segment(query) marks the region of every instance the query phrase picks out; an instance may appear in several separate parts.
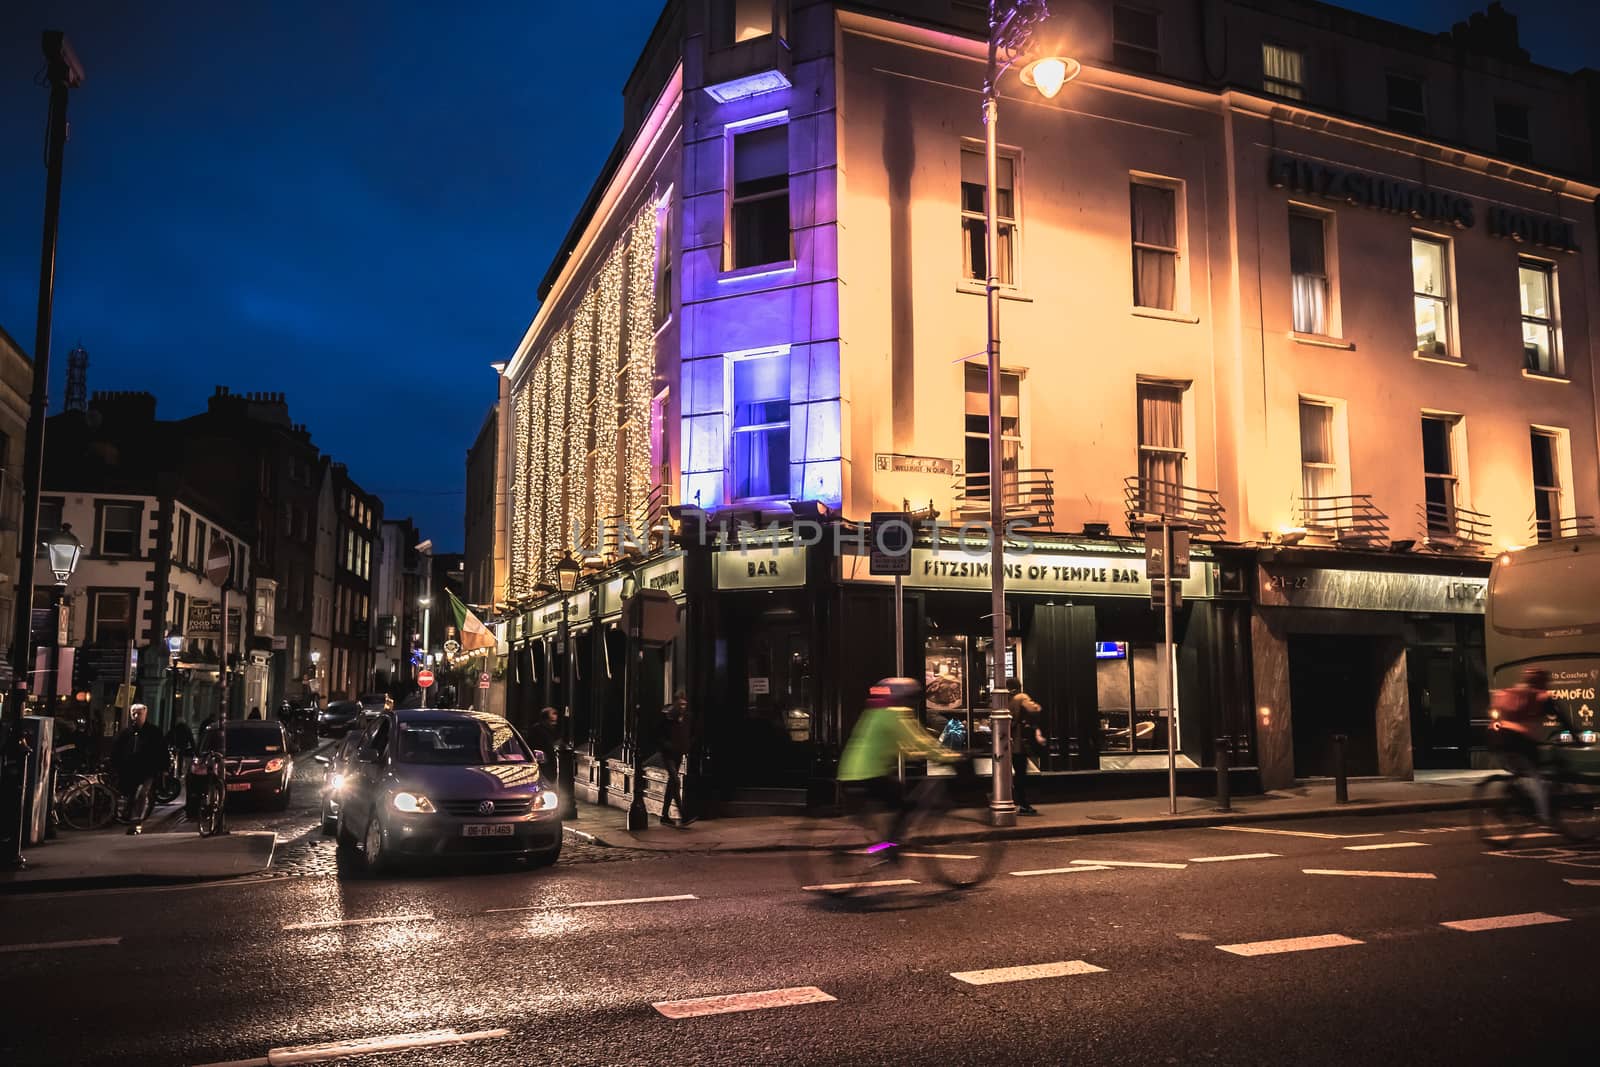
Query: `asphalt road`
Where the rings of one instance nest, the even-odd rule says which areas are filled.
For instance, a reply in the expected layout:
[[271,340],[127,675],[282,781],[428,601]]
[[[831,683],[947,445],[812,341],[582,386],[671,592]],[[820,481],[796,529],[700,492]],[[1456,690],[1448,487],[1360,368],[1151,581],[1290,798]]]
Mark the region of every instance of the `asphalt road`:
[[[1547,837],[1489,854],[1456,813],[1262,824],[1257,830],[1197,829],[1014,843],[995,882],[956,896],[919,884],[881,889],[844,904],[806,892],[789,856],[661,856],[576,847],[551,870],[457,870],[374,881],[318,870],[214,887],[81,892],[8,899],[0,917],[0,995],[7,1007],[0,1063],[161,1064],[267,1063],[269,1049],[449,1029],[478,1040],[394,1053],[371,1063],[407,1064],[1385,1063],[1594,1063],[1600,959],[1600,849],[1570,849]],[[657,1003],[801,987],[811,1003],[669,1019]],[[1005,968],[1029,968],[981,985],[954,976]],[[1496,919],[1479,930],[1443,925]],[[1008,872],[1088,868],[1019,877]]]

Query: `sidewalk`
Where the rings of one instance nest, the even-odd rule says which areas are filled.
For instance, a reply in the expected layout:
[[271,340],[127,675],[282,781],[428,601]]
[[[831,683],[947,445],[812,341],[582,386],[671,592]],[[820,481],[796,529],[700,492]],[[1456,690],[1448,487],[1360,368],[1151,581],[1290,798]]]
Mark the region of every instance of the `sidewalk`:
[[26,850],[27,869],[20,871],[0,871],[0,894],[199,881],[257,873],[271,866],[277,835],[269,831],[244,831],[206,839],[195,833],[151,832],[129,837],[120,826],[113,830],[81,832],[63,831],[57,838]]
[[[1493,771],[1418,772],[1415,782],[1360,778],[1349,783],[1350,803],[1336,805],[1332,780],[1314,780],[1285,790],[1233,798],[1231,813],[1219,812],[1213,797],[1178,797],[1178,815],[1169,814],[1167,797],[1040,804],[1038,817],[1019,817],[1017,826],[994,831],[1005,838],[1044,838],[1216,825],[1235,822],[1261,822],[1333,816],[1374,815],[1456,809],[1471,806],[1473,785]],[[567,823],[568,832],[597,844],[662,852],[711,852],[744,853],[780,851],[816,844],[816,831],[837,824],[838,820],[785,816],[700,820],[683,829],[660,825],[652,809],[648,831],[629,833],[623,810],[580,803],[578,819]]]

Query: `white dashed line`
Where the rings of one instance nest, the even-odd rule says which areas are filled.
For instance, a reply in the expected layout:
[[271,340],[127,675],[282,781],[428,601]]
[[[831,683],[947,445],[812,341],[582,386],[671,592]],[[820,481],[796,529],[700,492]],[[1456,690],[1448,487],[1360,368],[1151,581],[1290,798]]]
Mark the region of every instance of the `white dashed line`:
[[653,1003],[651,1007],[667,1018],[676,1019],[777,1008],[835,1001],[834,997],[813,986],[805,986],[739,994],[726,995]]
[[551,910],[555,909],[618,906],[696,900],[700,898],[693,894],[674,895],[589,901],[552,902],[544,904],[505,908],[486,909],[485,914]]
[[1216,946],[1219,950],[1246,957],[1323,949],[1364,944],[1360,941],[1336,933],[1323,935]]
[[460,1033],[451,1028],[429,1031],[296,1046],[277,1047],[270,1050],[266,1057],[211,1063],[203,1067],[264,1067],[317,1063],[357,1056],[380,1054],[406,1050],[456,1045],[500,1038],[508,1035],[506,1028],[464,1033]]
[[52,942],[0,945],[0,952],[31,952],[118,945],[122,940],[121,936],[106,938],[68,940]]
[[968,984],[983,985],[1097,973],[1104,973],[1105,969],[1080,960],[1074,960],[963,972],[952,972],[951,977]]
[[1441,922],[1441,926],[1460,931],[1473,932],[1566,922],[1570,920],[1563,917],[1540,912],[1534,912],[1464,920]]
[[1384,836],[1380,833],[1340,834],[1320,832],[1287,830],[1262,827],[1234,826],[1218,826],[1211,829],[1235,832],[1245,832],[1330,840],[1365,838]]
[[1280,854],[1268,853],[1249,853],[1247,854],[1233,854],[1190,858],[1189,863],[1207,863],[1270,858],[1280,858]]
[[975,860],[980,857],[973,855],[915,852],[905,852],[900,855],[905,858],[960,860]]
[[1584,879],[1568,878],[1563,880],[1568,884],[1578,886],[1600,886],[1600,880],[1590,879]]
[[1360,845],[1353,845],[1343,846],[1344,850],[1359,851],[1380,850],[1415,847],[1428,847],[1428,842],[1412,841],[1383,843]]
[[1121,861],[1098,859],[1092,860],[1072,860],[1073,865],[1089,866],[1105,868],[1114,867],[1181,870],[1186,868],[1187,864],[1183,863],[1128,861]]
[[282,926],[282,931],[297,931],[408,922],[432,921],[434,917],[426,913],[413,913],[396,915],[356,919],[332,920],[297,923]]
[[1105,870],[1110,869],[1102,865],[1083,865],[1059,868],[1026,870],[1009,872],[1010,876],[1025,877],[1079,873],[1083,872]]
[[1322,875],[1360,877],[1432,880],[1436,878],[1436,874],[1425,872],[1376,871],[1364,870],[1332,869],[1302,869],[1302,873],[1310,875]]
[[837,883],[802,886],[802,891],[815,892],[831,892],[858,889],[900,886],[918,884],[916,880],[908,879],[889,879],[885,880],[866,881],[849,883]]

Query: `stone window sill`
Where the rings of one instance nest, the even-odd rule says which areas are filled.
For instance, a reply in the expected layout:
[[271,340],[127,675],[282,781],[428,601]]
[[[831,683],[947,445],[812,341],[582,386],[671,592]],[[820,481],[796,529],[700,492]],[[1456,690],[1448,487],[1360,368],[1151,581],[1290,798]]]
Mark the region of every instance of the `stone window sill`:
[[1420,351],[1416,351],[1412,354],[1416,360],[1441,365],[1462,368],[1470,366],[1466,361],[1445,356],[1428,354]]
[[1524,379],[1561,384],[1571,384],[1570,378],[1562,375],[1532,371],[1524,368],[1521,373]]
[[1198,324],[1200,320],[1198,316],[1179,311],[1172,311],[1163,309],[1135,306],[1130,309],[1133,316],[1190,324]]
[[1295,343],[1318,347],[1330,348],[1351,351],[1356,349],[1355,343],[1335,336],[1292,331],[1289,336]]
[[[955,290],[959,293],[982,296],[986,295],[986,289],[983,283],[969,280],[962,280],[957,283]],[[998,292],[1000,299],[1024,302],[1033,302],[1033,298],[1014,287],[1002,285]]]

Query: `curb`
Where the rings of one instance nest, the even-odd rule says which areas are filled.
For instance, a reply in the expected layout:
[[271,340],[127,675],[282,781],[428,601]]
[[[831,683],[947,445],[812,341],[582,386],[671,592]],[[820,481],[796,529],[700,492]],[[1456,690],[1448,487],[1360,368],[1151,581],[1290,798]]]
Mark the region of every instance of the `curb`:
[[163,886],[176,886],[210,883],[225,883],[238,879],[257,878],[270,873],[278,851],[279,843],[275,835],[274,841],[268,850],[265,863],[257,869],[230,874],[152,874],[130,873],[98,875],[79,875],[57,878],[27,878],[0,884],[0,897],[35,893]]
[[[1215,812],[1173,816],[1143,817],[1118,821],[1068,825],[1018,826],[995,829],[991,836],[1001,840],[1032,840],[1171,829],[1201,828],[1221,825],[1289,821],[1336,816],[1371,816],[1468,809],[1476,805],[1471,798],[1445,800],[1395,801],[1367,804],[1333,805],[1282,812],[1232,813]],[[806,851],[811,845],[783,842],[746,846],[722,847],[715,845],[654,848],[650,844],[569,829],[567,831],[584,841],[604,847],[628,848],[661,853],[732,854],[755,854]],[[946,843],[972,839],[976,834],[959,833],[933,836],[923,839],[930,843]]]

